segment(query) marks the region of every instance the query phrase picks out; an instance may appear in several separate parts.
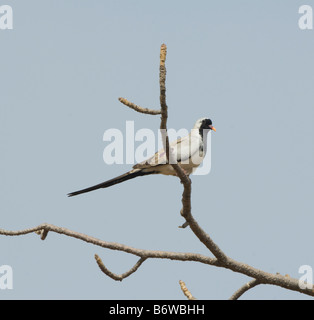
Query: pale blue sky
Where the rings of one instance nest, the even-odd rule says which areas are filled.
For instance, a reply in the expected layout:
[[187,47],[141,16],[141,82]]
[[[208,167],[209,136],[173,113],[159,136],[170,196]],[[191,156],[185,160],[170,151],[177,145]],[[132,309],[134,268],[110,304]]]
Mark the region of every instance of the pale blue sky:
[[[167,100],[169,108],[169,128],[191,128],[199,117],[210,117],[218,131],[212,136],[212,167],[209,175],[193,177],[192,207],[195,218],[225,252],[233,258],[269,272],[278,272],[298,278],[299,266],[306,264],[314,267],[313,248],[314,134],[314,61],[314,30],[301,31],[298,27],[298,8],[304,1],[151,1],[8,1],[14,13],[13,30],[0,30],[1,66],[0,84],[1,202],[1,228],[13,230],[28,228],[46,222],[65,227],[103,239],[145,249],[208,253],[188,228],[182,230],[177,227],[184,222],[180,215],[182,186],[174,177],[155,176],[139,178],[114,187],[73,198],[65,197],[68,192],[104,181],[129,170],[130,165],[105,165],[102,157],[105,144],[102,139],[106,128],[124,129],[126,120],[135,120],[135,129],[148,128],[156,131],[159,126],[159,117],[141,115],[123,106],[117,99],[121,96],[146,107],[159,108],[158,70],[160,44],[167,43]],[[1,254],[0,265],[7,264],[13,266],[14,290],[0,290],[0,299],[184,299],[177,281],[182,280],[198,299],[227,299],[250,278],[226,270],[195,263],[151,260],[145,262],[137,272],[122,282],[116,282],[101,273],[94,259],[95,252],[101,257],[108,268],[116,273],[123,273],[135,263],[136,258],[127,254],[106,250],[63,236],[50,233],[44,242],[35,235],[19,237],[0,237]],[[306,296],[271,286],[258,286],[244,295],[245,299],[300,299]]]

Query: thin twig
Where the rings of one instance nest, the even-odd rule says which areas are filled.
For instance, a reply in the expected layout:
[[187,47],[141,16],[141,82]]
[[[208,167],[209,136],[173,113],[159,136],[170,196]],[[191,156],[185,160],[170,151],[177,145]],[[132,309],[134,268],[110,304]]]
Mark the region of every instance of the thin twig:
[[229,299],[230,300],[236,300],[241,296],[247,291],[251,289],[260,284],[262,283],[256,279],[253,279],[245,284],[236,291]]
[[[189,224],[186,220],[181,226],[178,227],[181,228],[185,228],[189,226]],[[181,211],[181,216],[182,214],[182,209]]]
[[179,283],[182,291],[186,297],[190,300],[197,300],[190,292],[187,288],[185,284],[181,279],[179,282]]
[[[166,88],[165,84],[166,78],[166,69],[165,65],[167,50],[166,44],[162,44],[160,50],[160,71],[159,75],[160,91],[160,97],[161,115],[161,119],[160,128],[162,136],[162,140],[164,148],[166,152],[166,156],[168,163],[169,161],[169,139],[167,133],[167,128],[168,108],[166,102]],[[173,163],[175,162],[171,161],[169,162]]]
[[155,115],[161,114],[161,110],[156,110],[145,108],[144,108],[133,103],[128,101],[127,99],[120,97],[118,100],[123,104],[136,111],[142,113],[146,114]]
[[121,281],[132,274],[137,271],[137,270],[146,259],[147,258],[140,258],[137,262],[131,269],[124,273],[120,275],[118,275],[110,271],[103,263],[100,257],[96,254],[95,255],[95,259],[100,269],[108,276],[113,279],[117,281]]

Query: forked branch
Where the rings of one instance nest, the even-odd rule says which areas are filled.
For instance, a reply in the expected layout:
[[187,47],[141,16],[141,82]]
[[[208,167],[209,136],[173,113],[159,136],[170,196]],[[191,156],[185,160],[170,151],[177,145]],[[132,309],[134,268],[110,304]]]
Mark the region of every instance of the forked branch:
[[141,265],[147,258],[140,258],[137,262],[131,269],[124,273],[120,275],[118,275],[112,272],[105,266],[100,258],[96,253],[95,255],[95,259],[100,269],[108,276],[115,280],[120,281],[121,281],[132,274],[137,271],[137,270]]
[[[196,253],[188,253],[174,252],[155,250],[149,250],[134,248],[123,244],[105,241],[62,227],[57,226],[45,223],[35,227],[17,231],[12,231],[0,229],[0,234],[8,236],[17,236],[26,235],[32,233],[36,233],[40,235],[44,234],[48,235],[48,232],[53,232],[75,238],[100,247],[125,252],[137,256],[143,259],[136,266],[136,271],[144,261],[144,259],[163,259],[179,261],[192,261],[218,267],[222,267],[258,280],[262,284],[269,284],[279,286],[283,288],[303,293],[307,295],[314,296],[314,290],[306,288],[304,289],[300,288],[298,280],[278,274],[271,274],[255,268],[243,263],[228,258],[228,264],[215,258]],[[134,266],[131,270],[133,271]],[[120,278],[115,280],[120,280]]]

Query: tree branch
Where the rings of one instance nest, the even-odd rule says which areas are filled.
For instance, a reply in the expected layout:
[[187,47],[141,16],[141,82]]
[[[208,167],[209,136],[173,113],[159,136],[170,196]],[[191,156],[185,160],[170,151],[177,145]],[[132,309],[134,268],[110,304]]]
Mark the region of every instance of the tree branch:
[[[35,227],[17,231],[12,231],[0,229],[0,234],[8,236],[14,236],[25,235],[33,232],[42,234],[43,233],[53,232],[81,240],[91,244],[112,250],[122,251],[139,257],[143,259],[164,259],[180,261],[192,261],[218,267],[222,267],[258,280],[262,284],[269,284],[279,286],[290,290],[299,292],[307,295],[314,296],[314,289],[300,289],[298,280],[278,274],[271,274],[248,265],[234,260],[229,257],[227,261],[223,261],[200,254],[194,253],[187,253],[138,249],[123,244],[105,241],[61,227],[45,223]],[[138,268],[141,265],[137,265]]]
[[184,190],[182,196],[182,201],[183,207],[181,211],[181,215],[185,218],[187,223],[182,226],[189,225],[194,233],[199,239],[214,255],[217,259],[226,261],[227,257],[213,241],[204,231],[198,224],[194,219],[191,213],[191,180],[185,174],[179,165],[175,163],[172,159],[171,154],[171,150],[169,150],[169,141],[167,133],[167,120],[168,114],[166,100],[166,88],[165,84],[166,78],[166,73],[165,62],[166,58],[167,48],[165,44],[162,44],[160,51],[160,92],[161,116],[161,123],[160,128],[162,132],[163,136],[164,150],[166,150],[167,159],[170,159],[170,163],[176,172],[180,180],[184,187]]
[[140,258],[137,262],[131,269],[124,273],[120,275],[115,274],[113,273],[106,267],[105,266],[100,258],[96,253],[95,255],[95,259],[100,269],[108,276],[115,280],[120,281],[137,271],[137,270],[146,259],[147,258]]
[[115,250],[128,253],[146,259],[150,258],[155,259],[165,259],[181,261],[195,261],[206,264],[212,265],[216,265],[217,259],[205,256],[200,254],[194,253],[185,253],[154,250],[149,250],[134,248],[127,245],[122,244],[113,242],[104,241],[88,235],[81,233],[62,227],[57,226],[50,224],[44,223],[35,227],[17,231],[12,231],[8,230],[0,229],[0,235],[13,236],[17,236],[29,234],[34,232],[41,235],[43,232],[48,233],[48,231],[53,232],[75,238],[94,245],[112,250]]
[[166,152],[166,156],[168,161],[172,166],[176,172],[182,183],[188,183],[191,181],[185,174],[181,168],[176,162],[173,158],[169,146],[169,140],[167,132],[168,107],[166,101],[166,87],[165,83],[166,79],[166,69],[165,65],[167,50],[166,44],[162,44],[160,51],[160,72],[159,76],[160,90],[160,96],[161,116],[161,120],[160,129],[162,137],[163,147]]
[[181,279],[179,282],[179,283],[182,291],[186,297],[190,300],[197,300],[190,292],[187,288],[185,284]]
[[252,288],[253,288],[261,283],[256,279],[254,279],[248,282],[237,290],[229,299],[230,300],[236,300],[241,296],[247,291]]
[[155,115],[161,114],[161,110],[155,110],[141,107],[133,103],[128,101],[127,99],[120,97],[118,100],[123,104],[136,111],[142,113],[146,114]]

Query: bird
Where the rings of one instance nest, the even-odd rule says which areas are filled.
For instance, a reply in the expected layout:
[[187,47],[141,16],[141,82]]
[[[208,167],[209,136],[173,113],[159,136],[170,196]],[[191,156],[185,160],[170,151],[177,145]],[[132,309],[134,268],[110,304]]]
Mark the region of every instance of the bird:
[[[197,120],[191,132],[186,136],[170,143],[169,146],[171,154],[170,160],[174,158],[174,162],[179,164],[183,171],[188,176],[196,170],[203,160],[206,154],[206,140],[208,132],[212,130],[216,132],[216,128],[212,124],[211,118],[202,118]],[[71,197],[96,190],[109,187],[137,177],[155,174],[171,175],[176,176],[176,172],[167,159],[166,153],[163,148],[148,159],[134,165],[131,170],[119,176],[109,180],[84,189],[68,193],[68,196]]]

